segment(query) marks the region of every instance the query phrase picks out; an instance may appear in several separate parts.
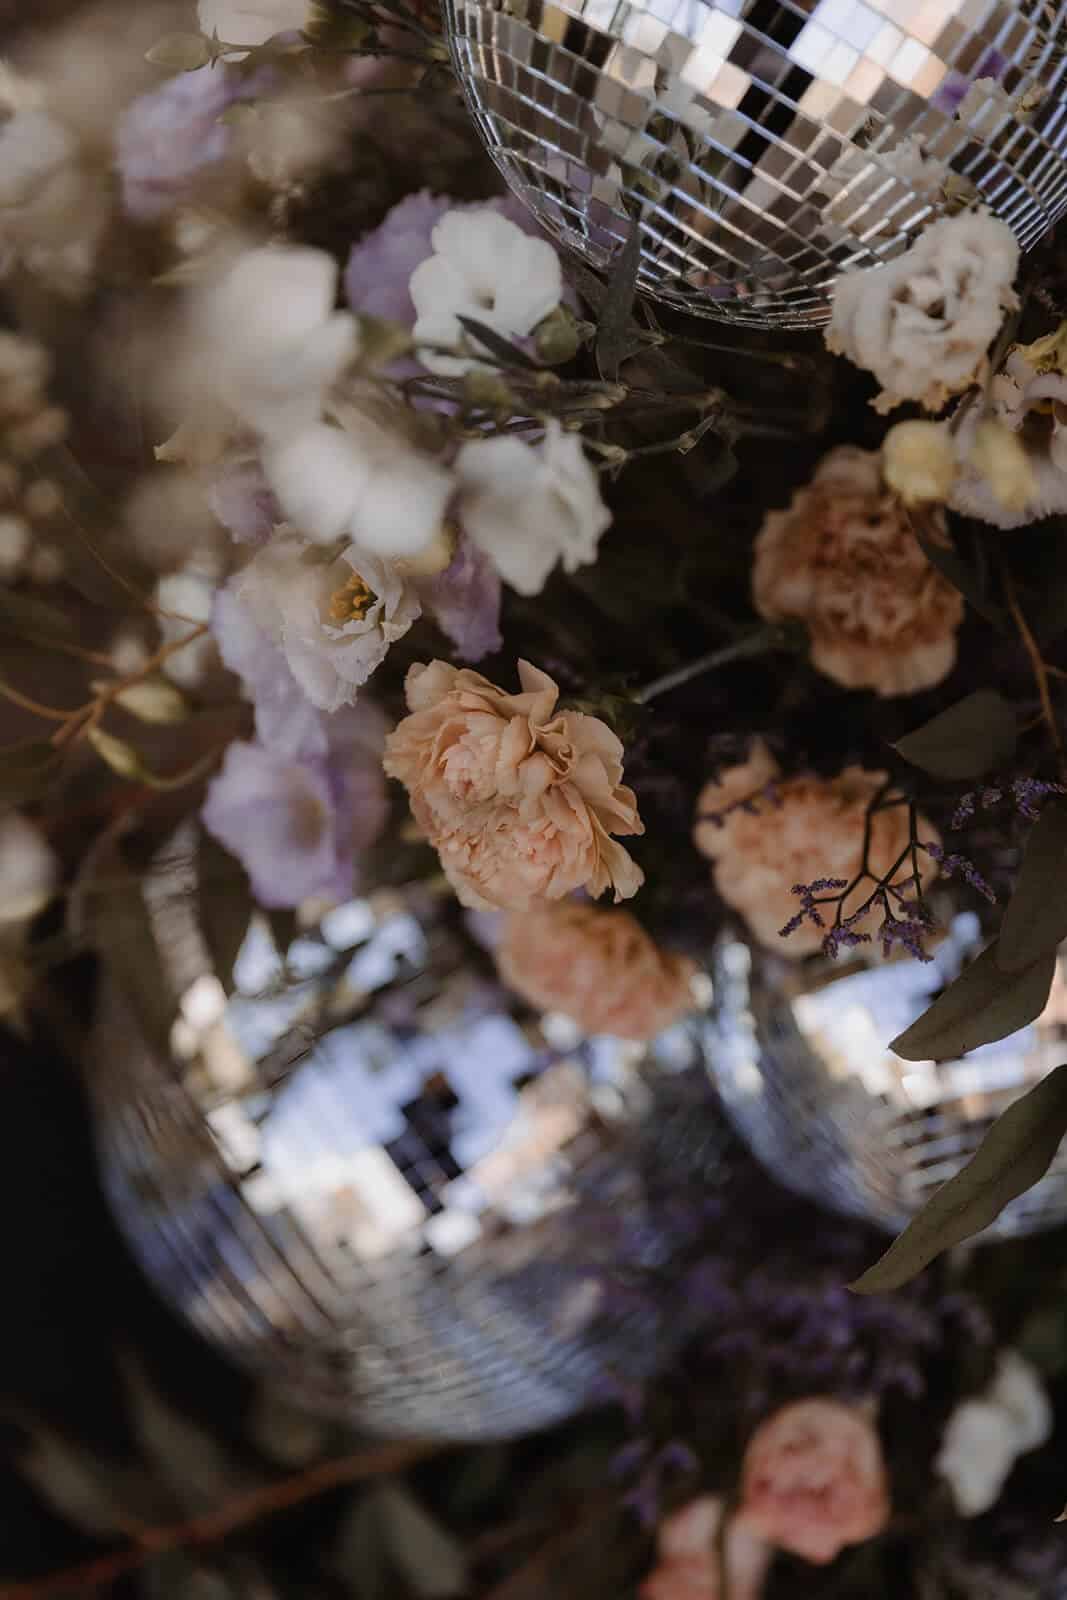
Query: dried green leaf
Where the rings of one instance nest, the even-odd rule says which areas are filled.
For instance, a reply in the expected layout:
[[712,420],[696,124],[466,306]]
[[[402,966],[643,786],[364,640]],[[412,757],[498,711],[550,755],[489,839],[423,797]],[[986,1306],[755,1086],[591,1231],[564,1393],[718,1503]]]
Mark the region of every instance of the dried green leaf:
[[1016,715],[1006,700],[993,689],[981,689],[969,695],[896,743],[894,747],[907,761],[938,778],[956,780],[975,778],[1008,762],[1014,752],[1017,734]]
[[631,220],[629,235],[613,266],[602,305],[599,310],[596,356],[601,376],[609,381],[615,381],[622,361],[631,350],[634,335],[633,312],[641,255],[642,234],[639,219]]
[[459,314],[457,319],[466,332],[504,365],[534,371],[543,370],[524,351],[478,320]]
[[255,905],[247,875],[240,863],[205,830],[200,829],[197,848],[197,876],[200,929],[211,956],[215,974],[228,994],[233,991],[233,968],[246,936]]
[[58,770],[61,759],[59,752],[46,740],[34,740],[0,751],[0,801],[9,804],[23,804],[41,796]]
[[1046,806],[1030,833],[1022,865],[1014,891],[1005,911],[997,943],[997,961],[1003,972],[1016,973],[1028,967],[1046,952],[1055,950],[1067,936],[1067,806],[1053,803]]
[[882,1257],[850,1287],[858,1294],[892,1291],[910,1280],[946,1249],[976,1235],[992,1223],[1009,1202],[1035,1185],[1047,1172],[1067,1130],[1067,1065],[1060,1065],[999,1117],[970,1161],[932,1197]]
[[205,65],[213,59],[212,45],[202,34],[176,32],[164,36],[146,52],[145,59],[151,63],[176,72],[193,71]]
[[996,942],[981,953],[911,1026],[891,1042],[890,1048],[906,1060],[952,1060],[979,1046],[1008,1036],[1038,1017],[1047,1001],[1055,968],[1055,952],[1046,952],[1022,972],[1006,973],[998,963]]

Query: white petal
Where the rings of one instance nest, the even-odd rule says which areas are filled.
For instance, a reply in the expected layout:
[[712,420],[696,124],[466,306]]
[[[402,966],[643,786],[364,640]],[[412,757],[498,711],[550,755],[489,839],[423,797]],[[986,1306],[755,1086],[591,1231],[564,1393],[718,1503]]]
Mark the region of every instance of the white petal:
[[266,444],[261,455],[264,473],[288,521],[314,542],[329,544],[345,532],[371,479],[371,464],[366,453],[349,433],[318,421],[287,440]]

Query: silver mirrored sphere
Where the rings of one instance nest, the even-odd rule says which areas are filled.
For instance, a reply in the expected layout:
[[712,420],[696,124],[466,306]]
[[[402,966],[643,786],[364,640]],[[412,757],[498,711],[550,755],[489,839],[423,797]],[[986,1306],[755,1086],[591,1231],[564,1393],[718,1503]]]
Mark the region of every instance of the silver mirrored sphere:
[[[385,893],[333,909],[314,925],[295,932],[257,914],[240,951],[228,997],[208,954],[197,912],[196,850],[179,837],[152,869],[145,890],[152,936],[180,1013],[167,1040],[144,1025],[156,998],[111,975],[102,994],[92,1075],[104,1185],[133,1251],[161,1292],[212,1344],[312,1409],[383,1435],[476,1440],[532,1431],[604,1398],[609,1374],[646,1377],[685,1334],[690,1309],[669,1291],[675,1236],[663,1218],[678,1194],[712,1187],[729,1134],[703,1074],[699,1040],[687,1026],[669,1031],[649,1050],[608,1039],[585,1039],[562,1018],[521,1025],[472,942],[456,938],[458,909],[425,892]],[[636,1284],[655,1273],[656,1290],[615,1305],[602,1286],[617,1271]]]
[[833,282],[842,270],[876,265],[906,248],[921,227],[951,206],[984,204],[1011,226],[1023,248],[1029,248],[1067,207],[1066,5],[1060,0],[442,0],[453,59],[481,136],[505,178],[553,236],[592,265],[606,269],[640,216],[642,289],[672,306],[704,316],[759,326],[801,327],[826,321]]
[[[790,963],[751,946],[736,936],[723,936],[715,951],[713,974],[717,999],[705,1035],[708,1064],[729,1116],[754,1153],[782,1184],[835,1210],[897,1230],[970,1158],[998,1115],[1067,1057],[1067,957],[1062,951],[1048,1004],[1036,1022],[955,1062],[907,1062],[889,1051],[888,1042],[909,1026],[982,946],[977,917],[957,915],[930,963],[906,958],[873,965],[824,960]],[[1041,1182],[1009,1204],[983,1237],[1026,1234],[1067,1221],[1067,1145]]]

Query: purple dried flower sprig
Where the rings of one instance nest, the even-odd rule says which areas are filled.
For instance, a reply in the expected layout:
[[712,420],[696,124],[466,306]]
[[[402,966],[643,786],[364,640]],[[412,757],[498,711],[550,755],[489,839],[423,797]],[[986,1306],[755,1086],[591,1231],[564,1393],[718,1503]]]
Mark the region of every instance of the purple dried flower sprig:
[[943,846],[932,841],[925,841],[919,846],[939,865],[943,877],[947,878],[960,877],[992,903],[996,903],[997,897],[995,892],[972,861],[962,854],[946,852]]
[[1061,795],[1067,793],[1067,786],[1031,777],[1016,778],[1009,783],[988,785],[979,790],[969,791],[960,798],[952,817],[949,828],[958,830],[974,819],[977,809],[989,811],[1008,798],[1020,815],[1031,821],[1039,819],[1041,804],[1052,794]]
[[749,815],[759,815],[761,804],[780,808],[781,800],[778,780],[772,779],[763,785],[718,810],[698,813],[697,822],[709,822],[721,828],[730,816],[738,812],[743,812]]

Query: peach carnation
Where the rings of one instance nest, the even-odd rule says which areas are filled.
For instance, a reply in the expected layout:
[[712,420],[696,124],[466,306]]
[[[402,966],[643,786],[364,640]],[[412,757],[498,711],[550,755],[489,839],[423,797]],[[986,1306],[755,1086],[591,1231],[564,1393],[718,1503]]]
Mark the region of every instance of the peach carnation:
[[[780,931],[800,909],[792,886],[823,878],[853,880],[861,870],[865,827],[869,805],[886,780],[886,773],[850,766],[830,780],[809,774],[774,783],[779,769],[764,745],[758,741],[747,761],[706,784],[699,795],[694,839],[699,850],[713,861],[714,885],[723,899],[742,915],[758,942],[788,957],[798,959],[819,950],[827,931],[807,920],[783,939]],[[909,837],[907,808],[901,805],[872,814],[868,863],[875,874],[887,874],[907,848]],[[844,915],[849,915],[868,897],[875,884],[867,877],[845,898]],[[855,933],[872,935],[882,916],[877,905],[854,925]],[[939,870],[928,856],[918,854],[923,887]],[[897,882],[912,876],[911,858],[905,857],[891,880]],[[938,842],[937,832],[920,817],[920,837]],[[737,804],[752,797],[752,805],[746,809]]]
[[[956,660],[956,634],[965,610],[962,596],[927,559],[914,534],[904,506],[883,483],[879,453],[842,445],[825,455],[810,484],[795,492],[789,508],[767,514],[755,543],[752,592],[757,610],[769,620],[800,619],[809,629],[812,664],[824,674],[849,688],[869,688],[883,696],[913,693],[934,686],[948,674]],[[943,511],[931,510],[925,522],[928,537],[947,543]]]
[[[658,1564],[640,1588],[641,1600],[721,1600],[722,1589],[716,1545],[724,1511],[722,1499],[702,1495],[665,1519],[659,1527],[657,1539]],[[723,1552],[729,1600],[757,1600],[773,1553],[766,1541],[736,1518],[726,1527]]]
[[551,678],[527,662],[519,662],[520,693],[511,695],[475,672],[436,661],[410,667],[405,686],[410,713],[387,740],[384,770],[407,787],[414,819],[440,855],[442,867],[464,905],[473,908],[523,910],[541,901],[559,899],[582,887],[595,896],[612,887],[616,901],[634,895],[644,875],[613,836],[643,833],[633,792],[621,784],[623,745],[598,717],[557,709],[558,688]]
[[537,1008],[563,1012],[589,1034],[611,1034],[635,1040],[650,1040],[692,1006],[691,980],[696,967],[685,958],[662,951],[627,911],[601,909],[586,903],[545,904],[508,917],[496,957],[503,981]]
[[819,1397],[794,1403],[775,1413],[756,1430],[744,1455],[740,1522],[752,1532],[816,1565],[832,1562],[844,1547],[861,1542],[883,1531],[891,1514],[887,1478],[879,1437],[865,1408]]

